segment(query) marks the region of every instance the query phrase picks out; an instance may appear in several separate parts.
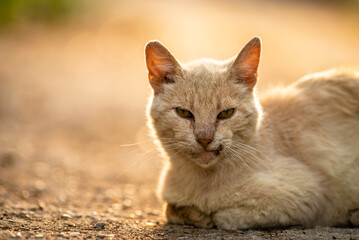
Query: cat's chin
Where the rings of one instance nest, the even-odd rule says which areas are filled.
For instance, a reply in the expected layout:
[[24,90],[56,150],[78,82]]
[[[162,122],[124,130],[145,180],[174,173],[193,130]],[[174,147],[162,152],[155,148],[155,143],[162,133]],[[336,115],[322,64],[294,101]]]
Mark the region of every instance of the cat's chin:
[[217,162],[219,157],[218,156],[219,154],[213,151],[209,152],[203,152],[199,154],[195,158],[195,163],[201,167],[203,168],[207,168],[213,165]]

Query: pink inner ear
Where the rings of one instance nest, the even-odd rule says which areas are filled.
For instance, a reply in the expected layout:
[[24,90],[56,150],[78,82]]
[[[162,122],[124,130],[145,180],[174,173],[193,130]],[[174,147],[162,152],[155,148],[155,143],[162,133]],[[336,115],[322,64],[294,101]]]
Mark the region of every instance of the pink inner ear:
[[151,85],[155,92],[155,94],[159,92],[162,84],[167,82],[165,75],[175,75],[177,70],[180,66],[176,60],[171,54],[163,45],[158,42],[150,42],[146,47],[146,62],[149,73],[149,80]]
[[155,77],[149,73],[148,76],[150,84],[153,89],[156,95],[160,90],[160,82],[158,78],[156,77]]
[[240,81],[246,83],[251,89],[255,86],[257,79],[258,74],[257,73],[260,57],[260,42],[254,41],[250,41],[243,49],[240,53],[235,61],[233,66],[234,70],[235,77]]
[[237,70],[243,74],[248,74],[256,73],[258,68],[260,56],[260,48],[258,47],[253,47],[249,49],[242,53],[241,53],[236,62],[237,62],[236,65]]
[[162,83],[166,82],[165,75],[174,72],[174,66],[170,65],[170,61],[168,59],[162,58],[163,59],[158,58],[156,59],[152,59],[150,60],[150,64],[148,65],[149,73],[149,75],[148,73],[150,83],[156,94],[157,93],[158,93],[160,89]]

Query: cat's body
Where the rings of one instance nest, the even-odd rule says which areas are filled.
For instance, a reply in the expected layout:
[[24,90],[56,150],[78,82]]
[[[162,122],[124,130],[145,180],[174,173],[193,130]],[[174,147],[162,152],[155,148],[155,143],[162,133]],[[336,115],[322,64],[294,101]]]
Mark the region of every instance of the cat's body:
[[164,170],[161,181],[162,198],[168,203],[167,216],[169,223],[190,224],[201,227],[215,227],[227,229],[241,229],[298,225],[308,226],[321,225],[329,226],[351,224],[359,226],[359,130],[359,74],[334,71],[308,77],[285,89],[279,89],[261,98],[259,105],[253,92],[259,63],[260,43],[258,39],[253,39],[242,51],[235,61],[221,62],[207,60],[181,65],[157,42],[150,43],[146,50],[151,84],[155,91],[149,112],[158,137],[170,159]]

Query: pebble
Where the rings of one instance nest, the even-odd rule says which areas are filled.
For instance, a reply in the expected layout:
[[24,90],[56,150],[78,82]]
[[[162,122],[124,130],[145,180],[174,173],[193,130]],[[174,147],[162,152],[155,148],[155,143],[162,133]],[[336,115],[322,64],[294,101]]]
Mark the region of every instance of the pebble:
[[45,203],[40,201],[38,204],[38,209],[40,210],[44,210],[46,206]]
[[87,215],[86,218],[88,218],[95,222],[99,221],[98,220],[98,218],[90,215]]
[[[121,205],[119,203],[116,203],[112,204],[112,209],[116,210],[120,210],[121,209]],[[123,209],[123,206],[122,207]]]
[[56,237],[60,237],[65,238],[66,237],[64,233],[60,233],[55,235]]
[[106,224],[101,222],[100,223],[96,223],[96,229],[101,230],[99,229],[104,229]]
[[78,237],[80,234],[80,232],[71,232],[70,235],[70,237]]
[[64,213],[61,217],[61,219],[70,219],[71,217],[71,215],[65,213],[65,215]]
[[143,215],[142,211],[141,210],[137,210],[136,209],[135,214],[137,217],[142,217]]
[[18,215],[18,217],[23,218],[28,218],[28,215],[24,212],[20,212]]
[[122,208],[125,210],[131,208],[132,206],[132,201],[128,199],[125,199],[122,204]]
[[11,234],[10,237],[13,238],[20,238],[15,235],[15,234]]
[[156,224],[151,222],[147,222],[146,225],[147,226],[155,226]]
[[147,209],[146,212],[149,216],[156,216],[160,215],[160,211],[157,210],[153,210]]
[[41,239],[45,236],[42,234],[38,234],[34,236],[36,237],[34,238],[39,239]]

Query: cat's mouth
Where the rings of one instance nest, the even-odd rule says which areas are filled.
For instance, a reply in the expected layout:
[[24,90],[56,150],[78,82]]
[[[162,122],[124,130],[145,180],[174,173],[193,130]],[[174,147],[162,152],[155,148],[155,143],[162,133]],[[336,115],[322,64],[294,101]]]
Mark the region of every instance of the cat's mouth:
[[208,164],[214,159],[218,156],[223,148],[221,144],[216,150],[212,151],[205,151],[199,154],[198,159],[201,165],[203,164],[207,165]]
[[223,147],[221,144],[214,152],[216,156],[218,156],[223,148]]

